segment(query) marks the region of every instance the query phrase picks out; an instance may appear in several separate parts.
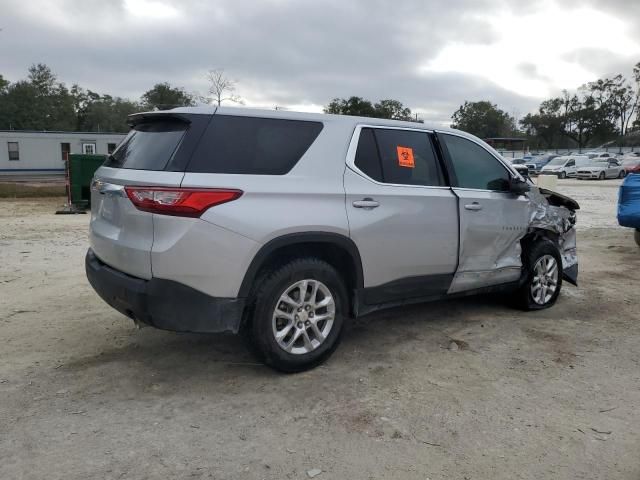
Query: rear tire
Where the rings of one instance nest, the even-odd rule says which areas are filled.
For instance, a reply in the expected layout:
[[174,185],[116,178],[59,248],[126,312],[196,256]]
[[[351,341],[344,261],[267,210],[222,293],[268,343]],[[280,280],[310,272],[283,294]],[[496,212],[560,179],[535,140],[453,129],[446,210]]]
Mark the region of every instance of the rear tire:
[[274,270],[261,279],[250,305],[248,330],[252,344],[263,362],[279,371],[290,373],[311,369],[326,360],[338,346],[348,313],[348,297],[344,281],[334,267],[321,260],[310,257],[293,260]]
[[626,174],[626,172],[627,171],[623,170],[619,173],[618,178],[621,178],[619,179],[625,178]]
[[524,278],[521,286],[515,294],[515,303],[517,307],[527,311],[534,310],[539,310],[551,307],[556,301],[560,293],[562,285],[562,260],[557,247],[553,242],[543,239],[531,244],[523,254],[523,272]]

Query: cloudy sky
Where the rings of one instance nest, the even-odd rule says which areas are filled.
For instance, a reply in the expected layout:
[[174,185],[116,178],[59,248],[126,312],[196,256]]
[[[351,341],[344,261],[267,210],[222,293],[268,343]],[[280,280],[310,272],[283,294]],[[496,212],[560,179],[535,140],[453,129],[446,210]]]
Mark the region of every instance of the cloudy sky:
[[419,113],[426,121],[448,123],[451,113],[465,100],[489,100],[518,117],[535,109],[541,100],[564,89],[573,89],[600,76],[618,73],[629,75],[634,64],[640,61],[640,0],[302,0],[0,0],[0,74],[12,81],[23,78],[31,63],[47,63],[67,85],[75,83],[95,91],[136,99],[155,83],[165,81],[194,92],[207,92],[206,70],[221,68],[238,81],[237,90],[248,106],[272,108],[277,105],[299,110],[320,111],[333,97],[362,96],[371,99],[396,98]]

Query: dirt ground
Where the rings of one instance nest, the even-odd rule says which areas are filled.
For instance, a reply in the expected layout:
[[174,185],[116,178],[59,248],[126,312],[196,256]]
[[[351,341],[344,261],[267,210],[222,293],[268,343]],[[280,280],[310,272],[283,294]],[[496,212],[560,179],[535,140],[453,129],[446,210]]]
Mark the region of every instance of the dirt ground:
[[146,479],[150,478],[305,479],[314,468],[323,471],[316,479],[640,479],[640,314],[638,294],[640,249],[634,244],[632,231],[616,226],[615,209],[618,181],[583,182],[561,181],[558,190],[576,198],[583,207],[579,215],[580,288],[566,284],[556,307],[536,314],[514,311],[495,298],[484,297],[415,306],[371,315],[350,328],[337,352],[325,366],[299,375],[282,375],[254,362],[237,337],[169,333],[148,328],[137,331],[130,321],[103,303],[88,285],[83,270],[89,215],[54,216],[61,199],[0,200],[0,479]]

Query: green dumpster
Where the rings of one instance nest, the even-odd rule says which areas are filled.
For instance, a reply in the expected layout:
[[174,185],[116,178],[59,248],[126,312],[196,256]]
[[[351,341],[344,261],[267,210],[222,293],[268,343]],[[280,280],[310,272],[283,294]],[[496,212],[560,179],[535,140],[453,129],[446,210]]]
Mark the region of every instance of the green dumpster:
[[106,155],[69,154],[67,162],[68,187],[68,193],[69,201],[73,207],[80,208],[86,208],[90,206],[90,187],[93,176],[96,170],[106,161]]

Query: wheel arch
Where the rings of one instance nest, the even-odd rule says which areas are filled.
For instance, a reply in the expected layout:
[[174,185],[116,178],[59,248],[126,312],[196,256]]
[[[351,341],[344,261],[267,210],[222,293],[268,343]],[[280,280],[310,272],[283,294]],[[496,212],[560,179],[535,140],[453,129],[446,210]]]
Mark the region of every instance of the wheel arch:
[[527,248],[530,248],[530,246],[538,241],[543,240],[548,240],[552,242],[556,247],[559,247],[559,235],[555,232],[541,228],[534,228],[523,237],[520,241],[522,248],[522,254],[524,255]]
[[[238,293],[238,297],[248,297],[251,293],[256,280],[262,272],[286,260],[303,256],[313,256],[323,259],[338,269],[340,273],[346,274],[345,281],[351,297],[356,289],[363,288],[364,283],[362,263],[358,248],[351,238],[337,233],[325,232],[302,232],[288,234],[272,239],[261,247],[252,260],[245,274]],[[347,262],[348,271],[345,273],[343,262]]]

